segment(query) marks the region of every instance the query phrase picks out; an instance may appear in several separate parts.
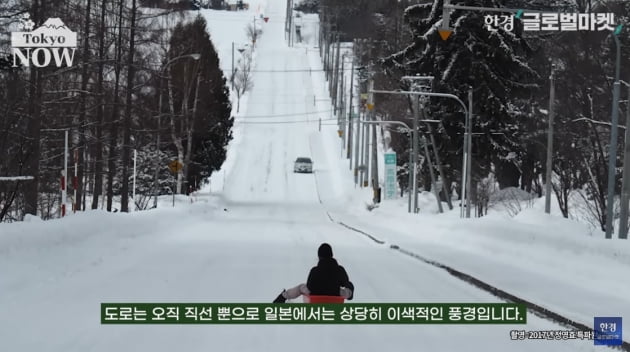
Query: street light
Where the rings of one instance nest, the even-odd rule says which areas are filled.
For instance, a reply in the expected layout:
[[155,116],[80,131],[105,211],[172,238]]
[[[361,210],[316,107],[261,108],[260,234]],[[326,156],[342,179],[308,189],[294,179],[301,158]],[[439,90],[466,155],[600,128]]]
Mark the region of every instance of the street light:
[[[403,76],[401,80],[420,81],[426,81],[428,84],[420,84],[419,89],[423,91],[431,90],[431,87],[434,76]],[[435,146],[435,139],[431,131],[430,136],[431,143],[434,147],[433,148],[439,173],[443,179],[445,181],[443,169],[440,161],[439,154]],[[417,134],[418,124],[418,114],[415,113],[415,110],[424,110],[426,102],[423,100],[422,105],[419,109],[414,109],[414,131],[415,137],[414,148],[417,148],[418,138]],[[450,210],[452,206],[447,183],[442,181],[442,188]],[[434,179],[433,170],[430,161],[429,161],[431,178],[435,188],[438,182]],[[414,188],[415,208],[417,208],[417,181],[414,181]],[[440,196],[439,198],[439,191],[436,196],[438,200],[438,208],[442,214],[442,206]],[[441,120],[428,120],[424,119],[419,122],[432,123],[441,123]],[[414,165],[418,165],[418,156],[417,149],[414,153]],[[429,159],[430,155],[428,151],[428,147],[425,144],[425,151]],[[430,124],[428,129],[432,131]],[[418,98],[418,104],[420,99]]]
[[[461,187],[462,207],[460,216],[464,218],[464,197],[469,204],[470,192],[468,186],[468,193],[466,193],[466,180],[470,180],[470,167],[472,160],[470,156],[471,148],[470,144],[471,140],[470,135],[472,131],[471,121],[472,123],[472,87],[470,87],[468,96],[469,98],[469,107],[467,107],[459,97],[453,94],[445,93],[422,92],[395,90],[397,91],[374,90],[370,89],[368,93],[390,94],[411,95],[418,95],[432,97],[437,97],[454,99],[461,105],[465,112],[466,128],[465,127],[466,135],[464,139],[463,172],[462,183]],[[469,210],[465,213],[466,217],[470,217],[470,212]]]
[[[418,208],[417,181],[418,149],[418,128],[419,110],[421,109],[420,96],[416,96],[416,98],[412,105],[413,109],[413,130],[412,128],[413,135],[411,148],[413,157],[410,160],[410,166],[412,163],[413,170],[413,174],[410,173],[409,180],[411,187],[410,191],[414,194],[413,198],[414,200],[414,212],[416,212]],[[433,76],[403,76],[401,80],[419,81],[423,81],[428,83],[429,88],[434,78]],[[428,87],[425,85],[421,85],[421,92]],[[438,198],[438,205],[441,205],[439,197]],[[424,109],[424,102],[422,102],[422,109]]]
[[[163,100],[162,97],[162,88],[160,83],[158,106],[158,112],[157,119],[158,124],[156,136],[156,153],[154,161],[154,204],[154,208],[157,208],[158,188],[159,166],[160,139],[161,127],[161,120]],[[201,58],[201,54],[197,53],[193,53],[191,54],[181,55],[170,60],[164,65],[160,73],[160,82],[162,82],[163,77],[164,79],[166,69],[173,63],[181,59],[187,58],[191,58],[196,61],[197,61]],[[169,81],[169,77],[167,77],[167,82]]]

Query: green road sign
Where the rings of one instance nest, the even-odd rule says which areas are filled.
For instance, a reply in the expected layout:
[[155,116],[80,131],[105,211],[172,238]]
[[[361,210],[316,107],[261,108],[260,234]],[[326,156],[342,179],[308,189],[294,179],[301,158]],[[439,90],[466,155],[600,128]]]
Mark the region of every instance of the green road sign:
[[384,170],[385,174],[385,199],[395,199],[397,192],[396,163],[396,153],[384,153],[385,162],[385,166]]

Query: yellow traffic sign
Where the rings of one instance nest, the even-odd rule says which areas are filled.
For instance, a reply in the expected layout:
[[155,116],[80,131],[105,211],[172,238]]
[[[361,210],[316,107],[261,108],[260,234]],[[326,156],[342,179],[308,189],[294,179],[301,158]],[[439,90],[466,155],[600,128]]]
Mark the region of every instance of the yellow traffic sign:
[[367,109],[369,110],[373,110],[374,106],[374,104],[367,103],[366,106],[367,104]]
[[441,28],[443,29],[439,29],[438,32],[440,36],[443,41],[446,41],[452,33],[453,32],[451,29]]
[[172,160],[168,165],[169,170],[173,173],[177,173],[182,170],[183,166],[184,165],[177,160]]

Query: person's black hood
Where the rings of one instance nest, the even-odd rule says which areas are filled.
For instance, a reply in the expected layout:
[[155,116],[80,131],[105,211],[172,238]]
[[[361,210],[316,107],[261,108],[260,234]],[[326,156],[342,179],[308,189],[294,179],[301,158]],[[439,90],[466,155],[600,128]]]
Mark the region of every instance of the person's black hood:
[[321,258],[333,258],[333,254],[332,247],[327,243],[323,243],[319,246],[318,251],[318,257]]
[[325,258],[320,257],[319,259],[318,266],[323,267],[334,267],[338,266],[338,263],[336,259],[334,258],[329,258],[323,257]]

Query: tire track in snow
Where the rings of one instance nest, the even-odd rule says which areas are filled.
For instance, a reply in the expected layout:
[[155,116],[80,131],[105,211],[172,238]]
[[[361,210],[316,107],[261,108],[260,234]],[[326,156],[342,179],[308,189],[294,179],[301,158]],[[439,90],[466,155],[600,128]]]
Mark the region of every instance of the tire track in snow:
[[284,199],[288,198],[289,192],[289,182],[288,171],[289,165],[287,164],[289,159],[288,156],[288,151],[289,147],[288,142],[288,138],[285,138],[284,151],[284,164],[283,162],[284,170],[284,180],[285,178],[284,187]]
[[[318,173],[314,172],[317,170],[313,170],[313,174],[315,181],[315,187],[319,203],[323,205],[322,199],[321,198],[318,180]],[[308,143],[311,156],[313,156],[312,140],[309,136],[309,143]],[[330,215],[328,215],[329,217],[330,219]]]
[[272,168],[272,164],[273,154],[272,155],[273,149],[273,145],[272,141],[269,141],[266,152],[267,158],[267,163],[265,179],[264,184],[264,192],[267,193],[269,184],[270,176]]

